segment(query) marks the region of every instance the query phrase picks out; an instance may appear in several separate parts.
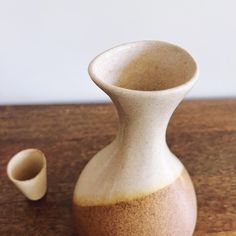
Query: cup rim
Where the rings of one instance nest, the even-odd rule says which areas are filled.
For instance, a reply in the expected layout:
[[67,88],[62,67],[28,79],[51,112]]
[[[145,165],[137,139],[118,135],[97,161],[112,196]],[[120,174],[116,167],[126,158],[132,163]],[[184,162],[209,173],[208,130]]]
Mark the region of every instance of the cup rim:
[[[197,63],[193,56],[184,49],[181,47],[174,44],[163,41],[157,40],[140,40],[142,41],[137,41],[125,43],[111,48],[101,53],[92,60],[89,64],[88,68],[88,72],[91,78],[94,82],[96,84],[103,89],[110,91],[121,93],[137,94],[145,96],[148,95],[154,95],[158,94],[163,95],[172,92],[177,92],[186,88],[191,88],[197,80],[198,78],[199,72],[199,68]],[[179,85],[165,89],[159,90],[139,90],[121,87],[105,82],[103,79],[99,78],[95,72],[94,71],[94,67],[97,60],[103,56],[107,56],[126,47],[128,48],[136,45],[145,44],[150,44],[153,43],[158,43],[171,46],[181,50],[182,51],[187,54],[195,65],[195,70],[191,78],[187,81]]]
[[[36,179],[46,168],[46,158],[43,152],[38,149],[32,148],[28,148],[30,149],[25,149],[18,152],[10,159],[7,165],[7,175],[12,182],[19,183],[24,183],[32,181]],[[13,177],[12,173],[13,169],[12,165],[15,160],[19,158],[23,154],[28,152],[30,153],[35,152],[37,152],[41,158],[43,162],[43,163],[42,167],[41,167],[39,172],[33,177],[28,179],[22,180],[17,179]]]

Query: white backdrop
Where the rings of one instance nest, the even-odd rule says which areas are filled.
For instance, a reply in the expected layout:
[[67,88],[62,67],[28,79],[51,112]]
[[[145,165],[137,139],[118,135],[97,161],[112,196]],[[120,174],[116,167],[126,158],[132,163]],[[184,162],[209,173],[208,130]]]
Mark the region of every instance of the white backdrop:
[[159,39],[177,44],[187,49],[197,59],[200,69],[200,80],[187,97],[223,97],[236,96],[236,0],[152,0],[58,0],[0,0],[0,104],[62,103],[106,102],[108,97],[91,82],[87,73],[87,66],[90,60],[99,53],[120,43],[145,39]]

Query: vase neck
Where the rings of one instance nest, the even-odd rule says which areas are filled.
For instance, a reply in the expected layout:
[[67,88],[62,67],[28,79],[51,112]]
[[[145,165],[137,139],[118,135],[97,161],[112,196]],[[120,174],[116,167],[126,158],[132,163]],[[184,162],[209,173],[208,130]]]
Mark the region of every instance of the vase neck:
[[143,96],[139,97],[138,93],[134,96],[116,96],[110,95],[117,109],[119,117],[120,127],[116,140],[119,140],[119,145],[123,147],[124,145],[130,148],[134,148],[143,152],[146,150],[150,153],[150,150],[159,149],[166,147],[166,130],[171,116],[173,112],[182,99],[183,99],[184,93],[174,94],[176,95],[170,94],[160,95],[148,97]]

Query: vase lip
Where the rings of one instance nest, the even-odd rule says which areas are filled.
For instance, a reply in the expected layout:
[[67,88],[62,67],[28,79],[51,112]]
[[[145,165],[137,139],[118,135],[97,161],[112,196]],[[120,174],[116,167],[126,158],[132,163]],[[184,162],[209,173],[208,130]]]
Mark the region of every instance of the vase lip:
[[[135,95],[136,94],[145,96],[146,95],[150,96],[159,94],[160,95],[168,94],[173,92],[177,92],[182,90],[189,89],[193,86],[198,79],[199,72],[199,68],[197,63],[193,56],[189,54],[186,50],[181,47],[171,43],[159,40],[142,40],[140,41],[136,41],[120,44],[109,49],[104,51],[96,56],[89,64],[88,68],[88,72],[90,76],[94,83],[98,85],[101,89],[103,89],[107,91],[115,92],[124,94],[126,93]],[[190,79],[185,82],[173,87],[157,90],[140,90],[122,87],[106,82],[101,78],[100,79],[94,71],[94,68],[95,64],[99,58],[107,54],[109,55],[110,54],[120,50],[126,47],[131,47],[136,45],[145,44],[151,44],[153,43],[158,43],[171,46],[181,50],[182,51],[188,55],[194,64],[195,68],[194,72]]]

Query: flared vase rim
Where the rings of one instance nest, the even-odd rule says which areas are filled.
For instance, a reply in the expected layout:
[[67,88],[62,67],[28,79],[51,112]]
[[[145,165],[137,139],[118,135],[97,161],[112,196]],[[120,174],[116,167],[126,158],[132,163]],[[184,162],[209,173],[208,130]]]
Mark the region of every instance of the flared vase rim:
[[[139,41],[136,41],[120,44],[102,52],[91,61],[88,67],[88,72],[91,78],[94,82],[96,84],[102,89],[108,91],[116,93],[129,94],[144,96],[161,95],[172,93],[179,92],[183,90],[187,90],[188,91],[194,85],[198,78],[199,72],[199,68],[197,63],[193,56],[187,51],[181,47],[171,43],[165,41],[155,40],[143,40]],[[154,44],[152,43],[157,43],[173,47],[182,51],[182,52],[187,54],[194,64],[195,68],[194,72],[190,79],[185,82],[173,87],[168,88],[159,90],[141,90],[133,89],[122,87],[106,82],[101,78],[100,79],[94,71],[94,67],[97,62],[97,60],[101,58],[102,56],[112,54],[122,49],[137,46],[141,44]]]

